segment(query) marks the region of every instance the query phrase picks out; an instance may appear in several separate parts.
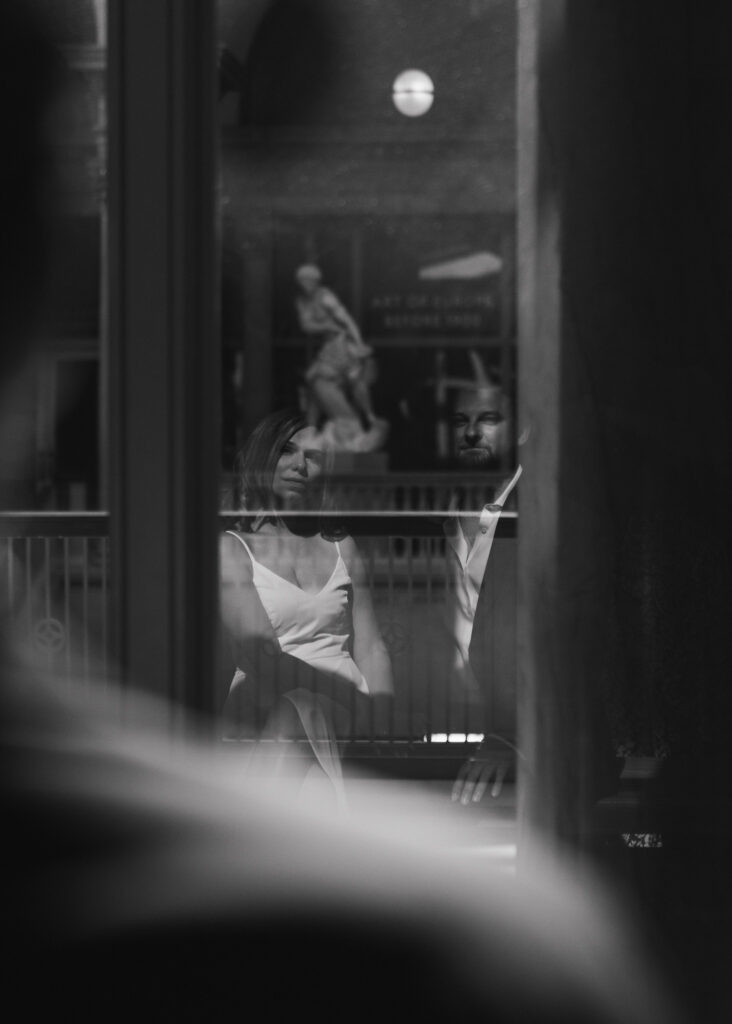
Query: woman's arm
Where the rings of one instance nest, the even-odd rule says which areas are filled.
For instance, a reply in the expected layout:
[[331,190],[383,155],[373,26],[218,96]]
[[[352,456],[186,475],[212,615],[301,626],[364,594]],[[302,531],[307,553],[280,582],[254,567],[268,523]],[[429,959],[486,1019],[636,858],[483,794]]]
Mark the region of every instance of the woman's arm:
[[371,349],[363,341],[359,327],[346,308],[334,292],[324,287],[321,290],[321,300],[323,308],[327,309],[335,322],[346,330],[358,347],[362,347],[370,353]]
[[393,696],[393,681],[391,661],[379,629],[373,607],[370,590],[363,562],[356,543],[350,536],[340,542],[342,555],[347,565],[353,586],[353,657],[367,682],[371,695]]
[[220,676],[222,692],[219,704],[225,729],[236,733],[253,727],[256,734],[273,705],[278,689],[277,639],[253,584],[251,560],[242,544],[231,534],[223,534],[219,541],[220,633],[218,672]]
[[233,661],[238,668],[249,674],[260,676],[263,659],[268,655],[271,659],[273,648],[277,643],[274,631],[254,586],[252,574],[252,563],[242,544],[232,534],[224,534],[220,539],[220,613],[224,635],[229,644]]

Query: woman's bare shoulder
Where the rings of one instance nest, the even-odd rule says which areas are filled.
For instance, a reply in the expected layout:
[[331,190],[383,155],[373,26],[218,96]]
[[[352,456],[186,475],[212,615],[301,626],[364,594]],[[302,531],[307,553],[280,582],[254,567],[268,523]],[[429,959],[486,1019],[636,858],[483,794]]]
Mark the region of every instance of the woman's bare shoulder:
[[337,541],[340,553],[348,568],[353,571],[360,571],[362,567],[362,559],[360,550],[358,544],[350,534],[346,534],[345,536]]
[[242,540],[248,543],[248,534],[232,527],[221,532],[219,538],[221,548],[243,548]]
[[251,559],[245,547],[245,543],[251,548],[249,535],[234,530],[222,532],[219,539],[219,550],[222,575],[225,579],[228,575],[251,576]]

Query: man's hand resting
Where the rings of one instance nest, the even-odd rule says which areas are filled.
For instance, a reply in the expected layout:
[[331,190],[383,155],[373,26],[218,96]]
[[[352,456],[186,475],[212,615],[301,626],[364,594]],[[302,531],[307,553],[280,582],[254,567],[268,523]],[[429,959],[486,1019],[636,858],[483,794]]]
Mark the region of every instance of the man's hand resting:
[[475,752],[463,763],[454,782],[451,796],[452,800],[466,805],[479,802],[490,785],[490,796],[495,798],[500,795],[506,775],[515,768],[517,755],[521,756],[512,743],[498,736],[487,736]]

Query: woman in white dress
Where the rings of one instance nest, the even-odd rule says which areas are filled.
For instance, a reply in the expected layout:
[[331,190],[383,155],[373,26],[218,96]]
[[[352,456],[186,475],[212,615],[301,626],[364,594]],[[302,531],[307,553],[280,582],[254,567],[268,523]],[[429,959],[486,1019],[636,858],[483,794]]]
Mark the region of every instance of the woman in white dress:
[[304,767],[319,765],[343,796],[338,739],[356,729],[383,730],[393,689],[391,665],[375,617],[362,559],[352,537],[328,530],[324,516],[328,453],[321,433],[296,410],[280,410],[265,417],[254,430],[236,460],[233,507],[245,510],[236,530],[226,530],[220,541],[221,610],[224,642],[230,686],[223,706],[227,736],[279,740],[305,739],[303,746],[312,755]]

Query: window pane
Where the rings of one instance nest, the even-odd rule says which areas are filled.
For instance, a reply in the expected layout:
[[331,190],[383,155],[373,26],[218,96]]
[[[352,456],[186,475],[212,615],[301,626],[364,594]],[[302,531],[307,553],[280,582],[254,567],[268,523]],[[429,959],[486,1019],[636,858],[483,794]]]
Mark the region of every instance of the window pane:
[[394,665],[397,693],[388,735],[419,739],[439,734],[463,739],[491,730],[513,733],[515,711],[515,490],[505,506],[491,554],[489,623],[483,631],[483,663],[492,665],[487,712],[465,690],[448,684],[438,657],[451,590],[443,517],[458,490],[467,506],[480,510],[516,466],[514,417],[506,415],[506,444],[476,470],[457,457],[452,407],[461,385],[498,384],[515,408],[515,182],[516,0],[455,0],[449,4],[403,0],[309,0],[297,3],[219,1],[220,73],[223,408],[222,491],[232,524],[242,508],[233,466],[237,454],[263,415],[293,405],[321,429],[335,451],[330,499],[363,554],[376,615]]
[[[499,372],[510,390],[514,382],[515,90],[516,17],[514,0],[466,0],[445,4],[361,0],[344,5],[333,0],[313,0],[295,5],[220,0],[221,60],[223,330],[225,406],[223,470],[228,473],[236,449],[262,415],[273,408],[309,401],[307,375],[320,349],[322,334],[309,332],[297,318],[295,271],[311,263],[357,324],[374,355],[367,369],[366,402],[384,428],[365,438],[354,422],[338,436],[344,453],[340,463],[356,492],[361,474],[379,474],[389,487],[405,480],[404,473],[448,471],[455,467],[446,423],[454,378],[476,376],[476,360]],[[398,109],[393,85],[401,72],[416,66],[432,81],[431,104],[421,116],[407,116]]]
[[[15,489],[5,507],[28,510],[80,510],[104,508],[105,435],[101,389],[104,375],[100,368],[105,359],[104,280],[105,211],[104,192],[106,126],[105,119],[106,9],[105,0],[28,0],[58,50],[57,99],[48,124],[48,140],[52,147],[53,177],[47,183],[54,208],[54,233],[48,261],[45,299],[38,323],[37,355],[15,397],[19,416],[24,422],[23,438],[27,456]],[[28,67],[28,74],[43,74],[48,71]]]

